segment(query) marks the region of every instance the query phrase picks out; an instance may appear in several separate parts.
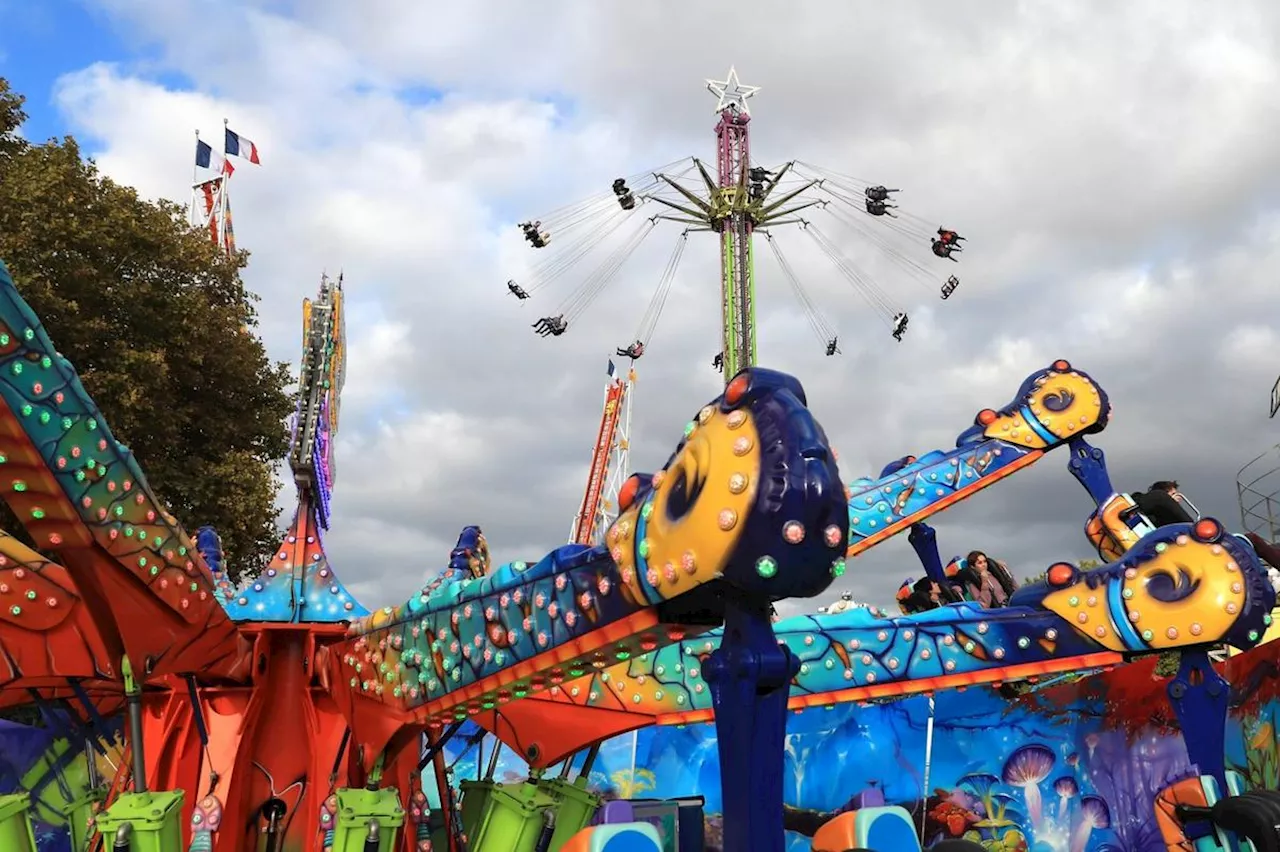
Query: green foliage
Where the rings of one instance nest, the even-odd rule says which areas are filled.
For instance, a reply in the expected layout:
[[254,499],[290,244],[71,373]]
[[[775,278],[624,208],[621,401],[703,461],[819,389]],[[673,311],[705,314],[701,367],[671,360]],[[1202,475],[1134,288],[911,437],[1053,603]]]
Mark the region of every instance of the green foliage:
[[1154,670],[1154,674],[1163,678],[1171,678],[1177,674],[1180,664],[1181,654],[1177,651],[1167,651],[1160,654]]
[[[191,532],[205,522],[218,527],[233,576],[256,572],[278,544],[273,463],[287,452],[288,438],[283,423],[293,404],[285,392],[290,380],[287,365],[270,362],[254,329],[256,297],[244,289],[238,273],[248,261],[246,252],[229,258],[218,252],[203,232],[189,228],[183,208],[169,201],[149,202],[100,174],[71,137],[30,146],[11,135],[23,118],[21,101],[0,78],[0,252],[19,287],[63,354],[72,362],[118,438],[133,450],[156,492]],[[18,532],[12,514],[2,518],[5,528]]]

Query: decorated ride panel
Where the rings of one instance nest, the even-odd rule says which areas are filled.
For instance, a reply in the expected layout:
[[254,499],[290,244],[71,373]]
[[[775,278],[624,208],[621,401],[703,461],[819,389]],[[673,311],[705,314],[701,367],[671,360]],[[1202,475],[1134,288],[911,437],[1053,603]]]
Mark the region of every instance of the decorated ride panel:
[[341,275],[335,283],[323,275],[316,300],[303,300],[303,355],[301,359],[297,410],[295,415],[289,460],[300,493],[312,499],[317,520],[322,529],[329,529],[329,505],[336,472],[334,448],[338,427],[341,391],[345,381],[345,323]]
[[919,457],[910,456],[886,468],[878,479],[862,478],[849,484],[849,557],[859,553],[1038,460],[1045,453],[1077,437],[1102,431],[1109,420],[1111,408],[1107,394],[1093,379],[1061,359],[1025,379],[1013,400],[999,410],[985,409],[976,414],[975,424],[958,437],[954,450],[935,450]]
[[0,532],[0,705],[29,700],[26,689],[60,687],[71,677],[83,680],[109,679],[114,676],[114,665],[66,568],[44,558],[10,535]]
[[621,513],[606,535],[607,549],[568,544],[535,562],[512,562],[477,576],[469,566],[488,560],[476,530],[465,530],[447,574],[400,607],[384,609],[353,626],[354,638],[333,649],[335,687],[345,684],[354,693],[408,710],[419,720],[442,721],[526,696],[530,691],[638,656],[721,620],[725,586],[759,602],[819,594],[831,583],[846,542],[847,510],[828,439],[807,409],[802,388],[792,377],[756,368],[739,375],[686,426],[683,439],[665,467],[651,477],[636,475],[624,485],[620,497]]
[[188,534],[157,500],[129,449],[116,440],[70,363],[58,352],[40,322],[19,294],[6,268],[0,262],[0,494],[41,549],[60,554],[82,595],[105,599],[92,613],[112,613],[114,608],[134,609],[107,617],[95,615],[97,630],[119,635],[125,650],[156,673],[192,667],[229,671],[238,663],[239,649],[235,630],[216,600],[211,576]]
[[[802,663],[792,685],[789,706],[796,708],[896,696],[973,684],[1017,680],[1057,672],[1114,665],[1130,657],[1164,650],[1227,643],[1244,651],[1259,643],[1277,596],[1251,547],[1210,518],[1198,522],[1157,528],[1117,562],[1085,573],[1066,562],[1051,566],[1042,582],[1021,588],[1006,608],[986,609],[968,601],[909,616],[884,618],[863,607],[832,614],[790,618],[775,624],[775,632]],[[652,715],[659,724],[697,722],[711,717],[711,690],[702,677],[702,662],[719,645],[720,629],[700,637],[657,650],[555,688],[543,696],[566,703]]]
[[260,576],[247,579],[238,589],[220,592],[225,596],[223,604],[233,620],[239,622],[337,623],[349,622],[368,615],[369,611],[352,596],[331,567],[323,547],[321,526],[316,510],[305,496],[300,501],[293,521],[281,544]]

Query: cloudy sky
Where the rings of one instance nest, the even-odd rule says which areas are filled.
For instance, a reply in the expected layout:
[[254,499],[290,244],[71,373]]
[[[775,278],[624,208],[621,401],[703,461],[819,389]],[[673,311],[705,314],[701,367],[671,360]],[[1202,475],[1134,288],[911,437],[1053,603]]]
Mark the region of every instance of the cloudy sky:
[[[744,82],[763,87],[753,102],[753,159],[770,166],[795,159],[902,188],[902,209],[969,237],[960,266],[932,258],[925,243],[888,235],[938,278],[956,271],[963,289],[947,302],[838,221],[813,217],[913,318],[900,345],[853,287],[798,233],[778,239],[842,343],[843,356],[826,359],[778,268],[759,250],[761,362],[799,375],[852,480],[902,455],[950,445],[980,408],[1005,404],[1024,376],[1063,356],[1109,389],[1117,415],[1100,441],[1122,491],[1175,477],[1201,509],[1239,526],[1235,470],[1280,440],[1280,421],[1267,420],[1267,394],[1280,369],[1280,97],[1280,7],[1262,0],[1213,5],[1164,1],[1048,3],[880,4],[672,2],[419,3],[412,0],[222,2],[212,9],[198,0],[0,0],[0,72],[30,98],[29,137],[74,133],[109,175],[151,197],[187,198],[195,128],[216,142],[224,119],[261,149],[262,167],[241,164],[232,184],[236,237],[253,255],[245,280],[262,296],[263,335],[277,359],[296,360],[300,298],[313,292],[321,270],[346,270],[350,355],[330,556],[351,587],[370,605],[398,601],[441,567],[461,525],[480,523],[500,559],[535,557],[563,541],[580,497],[599,413],[607,355],[633,338],[679,228],[660,227],[566,336],[541,340],[528,328],[586,280],[592,264],[580,263],[526,304],[508,297],[503,284],[546,256],[524,245],[514,223],[603,192],[613,179],[692,155],[714,161],[714,100],[702,86],[735,64]],[[715,238],[694,233],[636,386],[632,463],[641,470],[662,464],[686,420],[719,386],[708,360],[718,348]],[[1059,458],[1052,458],[936,520],[944,555],[979,547],[1007,560],[1021,577],[1091,553],[1079,530],[1091,505]],[[860,597],[887,604],[900,579],[920,569],[903,537],[856,561],[841,583]]]

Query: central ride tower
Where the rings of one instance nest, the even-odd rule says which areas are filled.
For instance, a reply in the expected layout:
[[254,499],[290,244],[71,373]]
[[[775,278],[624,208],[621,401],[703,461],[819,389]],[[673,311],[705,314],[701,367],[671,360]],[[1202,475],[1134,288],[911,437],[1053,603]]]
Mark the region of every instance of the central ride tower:
[[676,212],[655,217],[691,226],[687,231],[712,231],[720,235],[722,332],[721,351],[717,361],[726,381],[757,362],[757,343],[753,233],[770,225],[805,224],[795,213],[822,202],[798,198],[819,180],[803,180],[796,188],[775,197],[780,180],[793,168],[791,161],[774,171],[752,164],[750,153],[750,112],[747,102],[760,88],[740,84],[735,68],[731,67],[725,81],[707,80],[707,88],[717,96],[717,169],[714,177],[697,157],[693,161],[705,186],[706,196],[682,185],[675,177],[660,173],[655,176],[677,191],[684,200],[672,201],[655,194],[648,197]]
[[735,69],[731,67],[725,81],[707,80],[707,88],[718,97],[717,110],[719,120],[716,126],[718,175],[717,188],[711,199],[710,225],[720,233],[721,250],[722,356],[726,381],[757,361],[754,270],[752,244],[753,219],[750,209],[750,111],[746,101],[760,89],[741,85]]

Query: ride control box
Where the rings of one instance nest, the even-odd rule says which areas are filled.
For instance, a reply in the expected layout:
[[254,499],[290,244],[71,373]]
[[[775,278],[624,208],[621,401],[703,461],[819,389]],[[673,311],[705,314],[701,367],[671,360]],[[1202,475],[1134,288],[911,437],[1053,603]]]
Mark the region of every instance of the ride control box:
[[28,795],[24,793],[0,795],[0,848],[9,852],[36,852],[36,843],[30,820],[30,805]]
[[104,846],[109,849],[117,833],[123,825],[129,824],[131,828],[130,852],[171,852],[182,849],[182,826],[181,819],[184,795],[182,790],[136,793],[123,793],[102,813],[96,817],[96,826],[104,841]]
[[336,791],[337,804],[333,852],[364,852],[371,822],[377,820],[379,841],[378,852],[392,852],[395,847],[397,835],[405,820],[405,812],[401,805],[399,791],[393,786],[372,791],[356,788],[343,788]]

